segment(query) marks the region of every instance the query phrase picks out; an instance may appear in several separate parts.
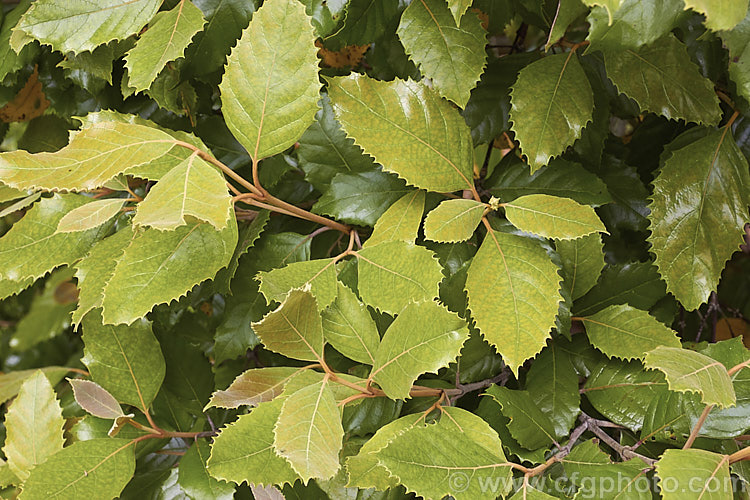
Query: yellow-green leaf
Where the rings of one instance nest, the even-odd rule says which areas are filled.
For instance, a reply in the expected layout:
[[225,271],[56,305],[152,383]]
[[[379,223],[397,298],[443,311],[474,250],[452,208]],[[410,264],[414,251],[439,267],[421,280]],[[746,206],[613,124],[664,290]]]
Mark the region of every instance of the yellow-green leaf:
[[469,99],[470,91],[474,88],[482,73],[486,62],[486,33],[475,13],[463,16],[469,2],[464,6],[455,6],[455,11],[451,10],[444,0],[414,0],[403,12],[397,32],[406,52],[419,67],[425,76],[432,79],[434,87],[439,94],[463,108]]
[[58,151],[32,154],[22,150],[0,153],[0,176],[4,184],[21,189],[66,190],[79,191],[95,189],[126,170],[149,162],[165,154],[174,147],[174,139],[168,134],[147,126],[116,122],[98,122],[74,134],[69,144]]
[[512,129],[531,168],[532,173],[549,162],[551,158],[559,155],[581,135],[583,129],[592,118],[594,105],[593,94],[589,81],[577,57],[572,51],[567,54],[550,55],[528,65],[521,70],[511,95],[510,119],[513,123]]
[[349,136],[388,171],[395,173],[411,184],[423,189],[441,192],[448,192],[473,187],[473,148],[470,130],[457,110],[435,92],[418,82],[397,80],[391,82],[379,81],[357,74],[330,79],[328,91],[336,116]]
[[463,199],[450,199],[442,202],[434,209],[428,213],[424,223],[425,238],[432,241],[447,243],[464,241],[470,238],[481,221],[486,205],[475,200]]
[[377,328],[367,308],[348,287],[339,282],[336,299],[322,314],[322,322],[324,335],[327,341],[337,350],[353,360],[373,366],[380,339]]
[[294,359],[310,361],[318,361],[322,359],[324,340],[321,319],[315,298],[309,291],[295,289],[291,291],[279,307],[267,315],[259,323],[253,323],[254,330],[267,349]]
[[656,472],[662,492],[662,499],[667,500],[728,500],[733,498],[728,456],[699,449],[667,449],[656,464]]
[[201,10],[189,0],[180,0],[178,4],[168,11],[159,12],[149,23],[149,27],[136,43],[135,47],[129,51],[125,58],[129,81],[128,85],[138,91],[147,90],[167,63],[183,56],[185,50],[196,33],[200,31],[205,23]]
[[162,231],[146,228],[138,232],[117,263],[111,278],[104,289],[102,302],[104,322],[108,324],[129,324],[145,315],[156,305],[169,302],[182,296],[197,284],[214,277],[218,271],[229,263],[236,247],[238,238],[236,219],[230,216],[228,225],[223,231],[217,231],[209,224],[190,219],[186,226],[181,226],[173,231]]
[[303,5],[299,1],[279,0],[269,0],[253,15],[252,20],[228,58],[225,73],[220,86],[223,115],[229,129],[256,161],[283,151],[294,143],[314,120],[318,105],[320,84],[317,73],[318,61],[314,44],[316,37]]
[[729,30],[735,27],[745,16],[748,6],[745,0],[684,0],[685,8],[694,10],[706,16],[705,25],[710,29],[715,31],[722,30]]
[[306,484],[311,478],[329,480],[339,469],[339,453],[341,449],[344,432],[341,422],[341,415],[326,377],[321,382],[302,388],[285,399],[274,430],[274,445],[279,455],[287,459]]
[[359,291],[363,301],[382,311],[393,314],[402,310],[409,302],[427,300],[437,297],[439,284],[443,277],[440,265],[432,252],[426,248],[402,241],[391,241],[357,251],[359,280]]
[[508,366],[516,373],[524,361],[535,356],[545,345],[558,311],[560,278],[554,265],[538,242],[520,236],[490,231],[473,259],[468,272],[466,286],[469,308],[478,328],[486,340],[497,349]]
[[372,233],[365,243],[365,246],[373,246],[380,243],[397,240],[405,241],[413,243],[416,238],[424,209],[425,193],[419,189],[405,195],[390,206],[380,217],[376,223]]
[[412,385],[421,374],[429,372],[434,373],[456,360],[464,343],[468,338],[468,328],[465,320],[433,301],[409,304],[397,317],[387,330],[377,350],[371,376],[380,386],[389,398],[396,399],[407,399]]
[[236,378],[227,389],[215,391],[206,407],[235,408],[242,406],[257,406],[261,403],[273,400],[282,392],[287,382],[305,368],[280,366],[278,367],[266,367],[247,370]]
[[731,380],[726,369],[722,363],[701,353],[681,348],[661,346],[646,353],[644,363],[647,369],[660,371],[664,373],[670,390],[678,392],[695,392],[700,393],[702,403],[716,405],[722,408],[726,408],[736,404],[736,394]]
[[137,226],[147,226],[161,230],[171,230],[187,224],[186,215],[212,224],[218,231],[226,228],[232,212],[232,199],[228,192],[225,179],[222,174],[194,153],[164,175],[156,185],[152,187],[143,201],[139,203],[133,224]]
[[125,202],[121,199],[107,199],[103,200],[96,200],[72,210],[63,216],[57,226],[56,233],[63,233],[84,231],[98,227],[105,223],[114,217],[119,213]]
[[635,358],[641,358],[649,351],[661,345],[671,347],[680,348],[681,344],[675,332],[646,312],[627,305],[613,305],[591,316],[582,318],[589,339],[592,345],[609,356],[613,356],[628,360]]
[[597,232],[606,232],[606,228],[592,207],[580,204],[572,199],[540,194],[534,194],[520,197],[512,202],[504,204],[506,216],[510,222],[521,230],[542,236],[546,238],[565,239],[574,239]]
[[43,462],[63,448],[63,429],[64,421],[61,408],[52,386],[43,372],[38,371],[23,383],[17,397],[9,407],[5,418],[6,438],[3,452],[7,458],[9,467],[18,478],[25,481],[29,476],[29,471]]
[[337,290],[337,275],[334,259],[317,259],[310,261],[296,262],[281,268],[274,269],[268,272],[260,272],[257,278],[260,282],[260,290],[269,302],[282,302],[292,289],[310,286],[310,291],[315,298],[318,309],[322,311],[336,298]]

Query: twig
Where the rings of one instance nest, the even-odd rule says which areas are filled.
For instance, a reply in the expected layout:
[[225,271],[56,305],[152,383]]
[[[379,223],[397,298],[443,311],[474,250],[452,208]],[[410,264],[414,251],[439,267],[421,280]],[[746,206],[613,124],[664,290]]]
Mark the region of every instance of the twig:
[[598,437],[617,453],[624,460],[629,460],[633,458],[639,458],[651,467],[656,463],[656,460],[650,458],[635,452],[629,447],[621,444],[614,439],[605,432],[601,428],[598,424],[600,421],[591,417],[585,413],[581,413],[578,419],[587,424],[587,429]]
[[697,437],[701,428],[708,416],[714,405],[710,404],[705,406],[698,420],[692,430],[686,442],[683,447],[683,449],[689,449],[692,445]]

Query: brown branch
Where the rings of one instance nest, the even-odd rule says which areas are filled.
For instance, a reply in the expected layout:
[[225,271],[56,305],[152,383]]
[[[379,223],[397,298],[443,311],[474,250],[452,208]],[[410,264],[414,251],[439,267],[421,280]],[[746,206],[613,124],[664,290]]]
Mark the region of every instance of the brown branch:
[[692,445],[697,437],[701,428],[708,416],[714,405],[710,404],[705,406],[698,420],[692,430],[686,442],[683,447],[683,449],[689,449]]
[[633,458],[638,458],[640,459],[650,466],[653,466],[657,461],[635,452],[628,446],[623,445],[607,434],[599,425],[600,421],[591,417],[585,413],[581,413],[578,418],[587,425],[587,429],[594,434],[611,448],[624,460],[629,460]]

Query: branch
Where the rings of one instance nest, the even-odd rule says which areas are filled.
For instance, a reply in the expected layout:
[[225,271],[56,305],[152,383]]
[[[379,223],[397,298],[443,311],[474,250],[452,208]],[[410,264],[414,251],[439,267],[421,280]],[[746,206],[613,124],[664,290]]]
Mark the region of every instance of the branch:
[[650,466],[653,466],[656,462],[656,460],[634,452],[629,446],[622,445],[602,430],[597,419],[595,419],[582,412],[578,419],[586,424],[588,430],[589,430],[616,452],[624,460],[628,460],[634,458],[639,458]]

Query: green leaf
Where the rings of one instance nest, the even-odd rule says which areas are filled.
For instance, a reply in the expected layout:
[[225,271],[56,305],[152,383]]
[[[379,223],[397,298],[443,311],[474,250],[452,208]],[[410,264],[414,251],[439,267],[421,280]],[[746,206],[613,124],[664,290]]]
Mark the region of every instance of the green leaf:
[[487,57],[485,52],[486,34],[477,16],[472,14],[461,17],[470,2],[463,6],[453,5],[451,10],[444,0],[418,0],[411,3],[403,12],[397,33],[407,53],[418,66],[426,77],[432,79],[435,88],[440,95],[454,102],[460,107],[464,107],[469,99],[470,92],[474,87],[482,74]]
[[322,312],[322,325],[325,338],[335,349],[351,359],[369,365],[374,365],[376,352],[380,343],[380,338],[376,325],[367,308],[348,287],[338,281],[336,300]]
[[3,452],[7,458],[9,468],[23,482],[29,478],[30,470],[42,463],[63,448],[63,429],[64,421],[61,408],[52,386],[43,372],[37,371],[24,381],[15,400],[9,406],[5,419],[6,437]]
[[386,173],[379,169],[364,172],[336,174],[331,181],[329,187],[313,206],[313,212],[318,214],[327,215],[350,224],[369,226],[373,226],[386,210],[406,194],[412,192],[411,188],[406,187],[405,182],[394,175]]
[[594,368],[582,391],[594,408],[612,422],[626,427],[634,431],[641,429],[651,401],[667,391],[667,385],[662,374],[657,371],[645,371],[640,362],[619,362],[615,360],[602,361]]
[[730,57],[729,68],[729,76],[734,81],[737,86],[737,93],[746,99],[745,100],[750,101],[750,51],[747,51],[750,34],[750,15],[746,15],[744,19],[732,30],[721,32],[721,38],[729,52]]
[[587,18],[590,25],[589,33],[586,39],[590,41],[586,54],[590,51],[601,50],[607,55],[611,52],[621,51],[625,49],[636,49],[641,46],[655,41],[670,32],[679,22],[683,9],[683,3],[678,0],[645,1],[635,0],[623,0],[621,5],[612,14],[605,7],[594,7]]
[[728,456],[697,449],[667,449],[656,464],[656,472],[662,491],[662,498],[666,500],[722,500],[733,498],[731,486]]
[[613,463],[608,455],[601,450],[595,440],[589,440],[573,448],[569,454],[561,460],[566,473],[578,488],[578,495],[590,498],[604,498],[611,494],[613,498],[625,500],[650,500],[652,496],[650,488],[645,486],[648,479],[644,471],[650,467],[644,462],[637,458],[618,463]]
[[594,105],[593,94],[589,82],[577,57],[572,51],[567,54],[551,55],[530,64],[521,70],[512,91],[510,119],[513,123],[512,129],[531,168],[532,173],[549,162],[552,157],[559,155],[580,136],[583,129],[592,118]]
[[135,468],[135,461],[133,441],[122,439],[102,438],[76,442],[55,454],[42,464],[34,468],[31,474],[24,484],[19,500],[33,500],[39,498],[62,500],[74,500],[82,498],[116,498],[133,476]]
[[601,6],[606,9],[609,14],[610,24],[613,20],[613,15],[615,11],[619,8],[621,3],[625,0],[581,0],[584,4],[590,7]]
[[28,197],[28,192],[24,190],[21,190],[0,184],[0,203],[4,203],[9,201],[13,201],[18,199]]
[[450,199],[442,202],[434,209],[428,213],[424,223],[425,238],[432,241],[450,243],[464,241],[470,238],[481,221],[486,205],[477,201],[466,199]]
[[306,484],[311,478],[330,479],[339,469],[339,452],[341,451],[344,432],[341,422],[341,417],[333,393],[328,385],[328,379],[324,378],[320,383],[305,387],[297,391],[284,400],[274,431],[274,445],[279,455],[287,459]]
[[334,111],[344,130],[387,171],[395,173],[412,185],[428,190],[446,192],[471,188],[473,184],[473,147],[469,130],[458,111],[422,83],[398,80],[391,82],[378,81],[365,76],[355,75],[330,79],[328,89]]
[[132,239],[134,234],[131,226],[128,225],[113,235],[95,243],[88,254],[75,265],[77,284],[79,291],[78,308],[73,312],[72,319],[73,325],[78,325],[86,314],[95,308],[101,307],[103,290],[113,273],[117,262]]
[[545,45],[545,51],[547,51],[564,36],[570,24],[588,10],[584,4],[579,0],[561,0],[551,27],[547,41]]
[[567,239],[575,239],[597,232],[606,232],[606,228],[591,207],[579,204],[574,200],[541,194],[534,194],[520,197],[514,201],[504,204],[506,216],[511,223],[520,229],[546,238]]
[[562,260],[562,270],[565,284],[570,288],[572,300],[578,299],[595,286],[605,265],[601,235],[593,234],[588,236],[572,240],[560,240],[555,242],[555,247]]
[[17,53],[11,46],[12,29],[17,25],[21,17],[28,9],[31,4],[31,0],[22,0],[11,11],[6,13],[5,17],[0,24],[0,81],[4,80],[6,76],[16,72],[31,62],[38,55],[39,47],[36,43],[26,45]]
[[[686,47],[673,36],[669,35],[637,50],[630,49],[619,52],[606,52],[605,59],[607,74],[619,91],[636,101],[642,110],[659,114],[671,119],[710,125],[716,125],[722,117],[718,99],[713,90],[713,83],[702,76],[699,69],[690,59]],[[633,75],[642,75],[634,79]]]
[[434,373],[456,360],[464,343],[468,338],[468,329],[465,320],[433,301],[410,304],[403,309],[385,333],[375,354],[375,360],[370,377],[380,386],[390,399],[407,399],[412,385],[420,375],[429,372]]
[[374,164],[372,157],[365,155],[360,147],[354,144],[354,140],[346,136],[335,116],[328,95],[324,94],[319,103],[321,108],[316,115],[316,119],[299,139],[299,147],[297,151],[300,167],[305,173],[306,179],[320,190],[329,186],[335,175],[339,173],[354,173],[372,171]]
[[155,186],[151,188],[143,201],[139,203],[133,224],[137,226],[147,226],[161,230],[171,230],[187,224],[185,216],[191,216],[209,223],[219,230],[226,228],[233,209],[232,199],[227,190],[226,181],[221,173],[194,153],[174,168],[165,174]]
[[227,126],[256,162],[283,151],[293,144],[313,121],[316,112],[320,85],[317,75],[318,61],[314,44],[315,36],[308,16],[299,2],[277,1],[266,3],[254,14],[252,20],[228,58],[226,69],[220,88],[222,99],[222,110]]
[[529,450],[534,450],[552,444],[555,440],[555,428],[548,416],[544,414],[534,402],[528,391],[513,390],[493,384],[486,392],[501,405],[503,415],[510,419],[507,427],[513,438],[517,440],[520,445]]
[[523,483],[513,496],[510,497],[510,499],[515,500],[546,500],[558,498],[549,495],[540,490],[536,489],[532,487],[527,483]]
[[203,27],[205,23],[201,10],[189,0],[180,0],[176,6],[168,11],[159,12],[149,23],[147,31],[139,38],[134,48],[129,51],[125,58],[125,66],[128,70],[128,85],[138,91],[142,91],[148,89],[167,63],[182,57],[186,48],[194,37]]
[[17,201],[9,206],[0,211],[0,218],[5,217],[13,213],[24,209],[34,204],[41,196],[42,192],[36,192],[22,199]]
[[210,498],[216,500],[233,500],[236,487],[225,482],[220,482],[209,475],[206,466],[210,452],[209,445],[205,440],[196,440],[180,460],[178,476],[180,485],[185,493],[191,498]]
[[466,284],[469,308],[478,328],[486,340],[495,347],[506,363],[516,373],[525,360],[534,357],[544,347],[558,311],[558,303],[561,299],[558,289],[560,280],[556,267],[549,259],[545,251],[536,241],[514,235],[492,231],[487,234],[469,269]]
[[21,220],[15,224],[0,240],[0,280],[22,281],[28,278],[37,279],[56,267],[61,265],[70,264],[87,253],[94,242],[101,237],[104,232],[103,228],[96,228],[78,233],[55,233],[59,222],[66,213],[90,202],[90,198],[74,194],[62,195],[56,194],[49,198],[45,198],[31,208]]
[[747,161],[739,150],[727,127],[722,130],[709,130],[699,138],[690,135],[681,137],[692,140],[682,147],[673,150],[655,181],[650,209],[651,233],[649,238],[659,271],[667,284],[667,289],[689,310],[693,310],[706,301],[711,291],[715,290],[724,265],[741,242],[744,224],[747,219],[748,195],[743,186],[750,186]]
[[31,154],[22,150],[0,153],[0,177],[6,185],[22,189],[65,190],[92,190],[102,185],[119,174],[131,168],[147,163],[163,155],[173,148],[174,139],[169,135],[153,128],[140,125],[104,121],[93,124],[74,134],[68,146],[56,152]]
[[103,325],[98,309],[95,313],[88,314],[82,324],[83,329],[84,355],[82,361],[88,368],[94,381],[111,393],[118,401],[138,407],[143,411],[149,408],[160,388],[165,375],[165,364],[160,345],[152,333],[150,324],[143,322],[136,323],[128,327],[122,326]]
[[51,45],[54,49],[63,53],[90,51],[99,45],[105,44],[113,40],[122,40],[138,32],[156,13],[161,3],[159,0],[133,0],[125,2],[121,0],[104,0],[94,3],[84,0],[43,0],[35,1],[16,26],[13,35],[24,40],[23,44],[14,43],[12,38],[11,44],[17,53],[29,37],[37,39],[43,44]]
[[44,368],[13,371],[0,375],[0,403],[5,403],[17,395],[24,382],[30,377],[36,374],[37,371],[42,371],[47,377],[51,384],[56,385],[69,370],[69,368],[56,366],[49,366]]
[[685,0],[685,8],[694,10],[706,16],[705,25],[710,29],[715,31],[722,30],[729,30],[733,28],[745,17],[748,7],[744,0]]
[[460,24],[461,19],[472,3],[472,0],[448,0],[448,5],[451,12],[454,18],[456,26]]
[[549,417],[554,427],[556,439],[560,440],[565,437],[573,426],[580,411],[580,398],[578,384],[578,376],[571,361],[569,354],[553,343],[541,352],[529,370],[526,379],[526,389],[536,406]]
[[413,243],[417,236],[424,209],[425,195],[424,191],[416,190],[408,193],[394,203],[381,215],[376,224],[371,235],[365,243],[368,247],[391,241],[405,241]]
[[346,469],[349,479],[348,487],[373,488],[382,491],[398,486],[398,481],[378,462],[378,452],[397,436],[415,425],[424,425],[424,421],[421,415],[405,415],[379,428],[371,438],[363,445],[358,454],[347,458],[346,463]]
[[120,211],[124,204],[124,200],[115,198],[115,199],[96,200],[72,210],[63,216],[57,226],[56,233],[78,232],[96,228],[100,226],[116,216]]
[[393,314],[401,311],[411,301],[432,300],[438,296],[440,282],[443,278],[441,268],[433,253],[426,248],[402,241],[392,241],[361,249],[356,252],[358,263],[359,293],[364,302],[384,312]]
[[543,194],[568,198],[572,199],[581,204],[596,206],[606,204],[612,201],[606,185],[600,178],[583,168],[580,164],[558,158],[551,160],[548,165],[537,170],[533,174],[529,174],[529,167],[514,155],[506,155],[485,183],[485,187],[494,195],[506,202],[514,200],[519,197],[534,194]]
[[99,385],[92,381],[80,379],[68,379],[69,382],[73,389],[74,396],[77,403],[87,412],[96,417],[106,419],[116,419],[125,415],[120,405],[112,394]]
[[736,395],[730,378],[725,367],[719,362],[703,354],[680,348],[661,346],[646,353],[644,363],[647,369],[660,371],[664,373],[670,390],[677,392],[700,392],[702,402],[706,404],[712,404],[724,409],[736,404]]
[[322,326],[316,299],[308,290],[296,290],[291,291],[279,307],[267,315],[259,323],[253,323],[253,328],[267,349],[294,359],[310,361],[320,361],[323,357],[323,347],[324,343]]
[[383,449],[377,453],[378,460],[408,491],[427,498],[441,498],[446,495],[452,495],[456,500],[489,498],[488,493],[482,486],[493,485],[496,490],[492,491],[492,498],[508,491],[511,485],[511,469],[502,450],[502,444],[497,434],[484,420],[461,408],[445,407],[443,416],[435,425],[415,426],[399,434]]
[[576,315],[583,316],[589,316],[611,305],[624,304],[626,303],[638,309],[648,310],[666,294],[666,286],[659,276],[656,266],[650,263],[630,263],[622,265],[608,265],[602,272],[596,285],[577,301],[573,310]]
[[283,398],[263,403],[246,415],[242,415],[234,422],[223,428],[215,439],[211,447],[211,455],[208,461],[208,471],[215,478],[240,484],[244,482],[255,486],[292,483],[299,477],[286,459],[277,454],[274,444],[274,427],[282,410]]
[[227,389],[216,391],[206,407],[235,408],[242,406],[257,406],[262,403],[275,399],[282,391],[287,382],[293,377],[305,369],[303,368],[280,366],[251,369],[244,372],[233,381]]
[[71,313],[75,306],[75,289],[71,280],[73,276],[71,269],[66,266],[55,271],[46,279],[44,291],[39,295],[35,296],[28,312],[17,324],[9,343],[12,352],[19,353],[26,351],[39,344],[55,337],[64,332],[70,324]]
[[138,232],[117,263],[111,278],[104,289],[102,302],[104,322],[108,324],[128,324],[146,315],[156,304],[167,303],[183,295],[197,284],[214,277],[218,270],[226,266],[232,257],[238,238],[236,220],[230,216],[228,228],[217,232],[214,227],[191,219],[186,226],[181,226],[173,231],[162,231],[146,228]]
[[587,335],[592,345],[611,357],[617,357],[628,360],[636,358],[642,358],[648,352],[659,346],[666,346],[680,349],[681,345],[676,333],[643,310],[636,309],[628,305],[616,305],[607,308],[591,316],[580,318],[586,328]]
[[337,294],[337,275],[334,259],[318,259],[316,260],[291,263],[285,267],[259,273],[257,278],[260,282],[260,290],[269,302],[283,302],[286,297],[292,289],[303,289],[309,286],[310,292],[315,298],[318,309],[321,311],[333,302]]

